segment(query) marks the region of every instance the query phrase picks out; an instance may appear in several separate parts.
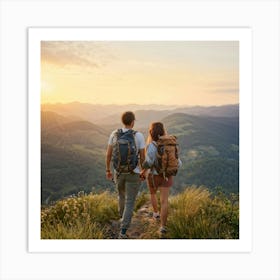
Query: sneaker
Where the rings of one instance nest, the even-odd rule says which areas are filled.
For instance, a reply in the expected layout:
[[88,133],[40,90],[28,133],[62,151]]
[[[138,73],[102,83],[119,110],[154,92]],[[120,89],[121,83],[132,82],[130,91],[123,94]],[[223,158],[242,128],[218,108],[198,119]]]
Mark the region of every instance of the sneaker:
[[124,234],[120,232],[118,238],[119,239],[128,239],[129,238],[127,234]]
[[160,214],[159,213],[155,213],[154,211],[153,215],[153,219],[157,221],[161,220],[160,219]]

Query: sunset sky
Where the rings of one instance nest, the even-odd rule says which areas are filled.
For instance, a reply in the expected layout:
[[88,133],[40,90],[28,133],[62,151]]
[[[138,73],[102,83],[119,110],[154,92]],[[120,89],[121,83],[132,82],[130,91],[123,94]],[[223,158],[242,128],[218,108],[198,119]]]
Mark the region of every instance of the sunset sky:
[[41,41],[41,103],[55,103],[59,102],[66,103],[75,101],[99,104],[122,104],[135,103],[139,104],[188,105],[203,105],[201,106],[232,104],[239,103],[239,46],[237,41],[202,41],[198,42],[184,41],[140,41],[136,42],[128,41],[121,42],[101,41]]

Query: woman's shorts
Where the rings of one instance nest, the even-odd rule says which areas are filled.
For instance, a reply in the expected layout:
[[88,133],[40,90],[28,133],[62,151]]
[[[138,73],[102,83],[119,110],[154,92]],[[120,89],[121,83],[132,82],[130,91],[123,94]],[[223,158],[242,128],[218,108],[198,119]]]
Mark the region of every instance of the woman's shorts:
[[155,175],[149,174],[147,180],[147,184],[149,188],[151,194],[155,194],[157,191],[159,187],[164,187],[169,188],[172,186],[173,182],[173,176],[171,176],[165,179],[161,176],[159,175]]

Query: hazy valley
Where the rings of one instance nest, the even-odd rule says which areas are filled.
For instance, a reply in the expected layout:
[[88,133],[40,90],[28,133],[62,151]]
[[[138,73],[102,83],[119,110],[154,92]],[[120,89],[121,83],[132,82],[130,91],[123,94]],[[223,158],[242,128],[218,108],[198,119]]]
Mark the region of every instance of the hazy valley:
[[[199,186],[203,185],[212,189],[219,186],[227,192],[239,192],[239,105],[233,105],[214,107],[181,107],[154,105],[142,106],[134,104],[121,106],[113,105],[97,105],[74,102],[67,104],[43,104],[41,110],[41,122],[42,186],[42,203],[47,204],[63,197],[83,191],[88,192],[92,191],[99,192],[106,190],[113,191],[114,187],[113,183],[105,179],[105,154],[108,138],[112,130],[121,127],[120,118],[121,113],[126,110],[134,110],[136,118],[135,130],[143,132],[146,137],[150,122],[157,121],[163,121],[169,133],[178,136],[180,155],[183,165],[177,176],[172,190],[173,194],[182,192],[186,186],[195,185]],[[141,189],[145,189],[144,183]]]

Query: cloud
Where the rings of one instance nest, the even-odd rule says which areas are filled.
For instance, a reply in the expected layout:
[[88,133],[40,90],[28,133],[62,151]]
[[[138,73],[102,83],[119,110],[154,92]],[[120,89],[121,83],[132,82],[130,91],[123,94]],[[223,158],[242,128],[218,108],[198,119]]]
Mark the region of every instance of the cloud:
[[204,88],[206,90],[210,93],[213,94],[239,94],[239,84],[238,79],[237,81],[235,77],[233,80],[234,81],[221,81],[211,82],[205,83]]
[[93,68],[98,68],[104,66],[114,57],[105,46],[98,42],[84,41],[41,41],[41,62],[46,63],[52,64],[59,67],[72,66],[84,67]]
[[221,94],[219,93],[228,94],[238,94],[239,92],[239,88],[235,87],[231,88],[232,87],[222,87],[218,88],[209,90],[212,92],[210,93],[216,93]]

